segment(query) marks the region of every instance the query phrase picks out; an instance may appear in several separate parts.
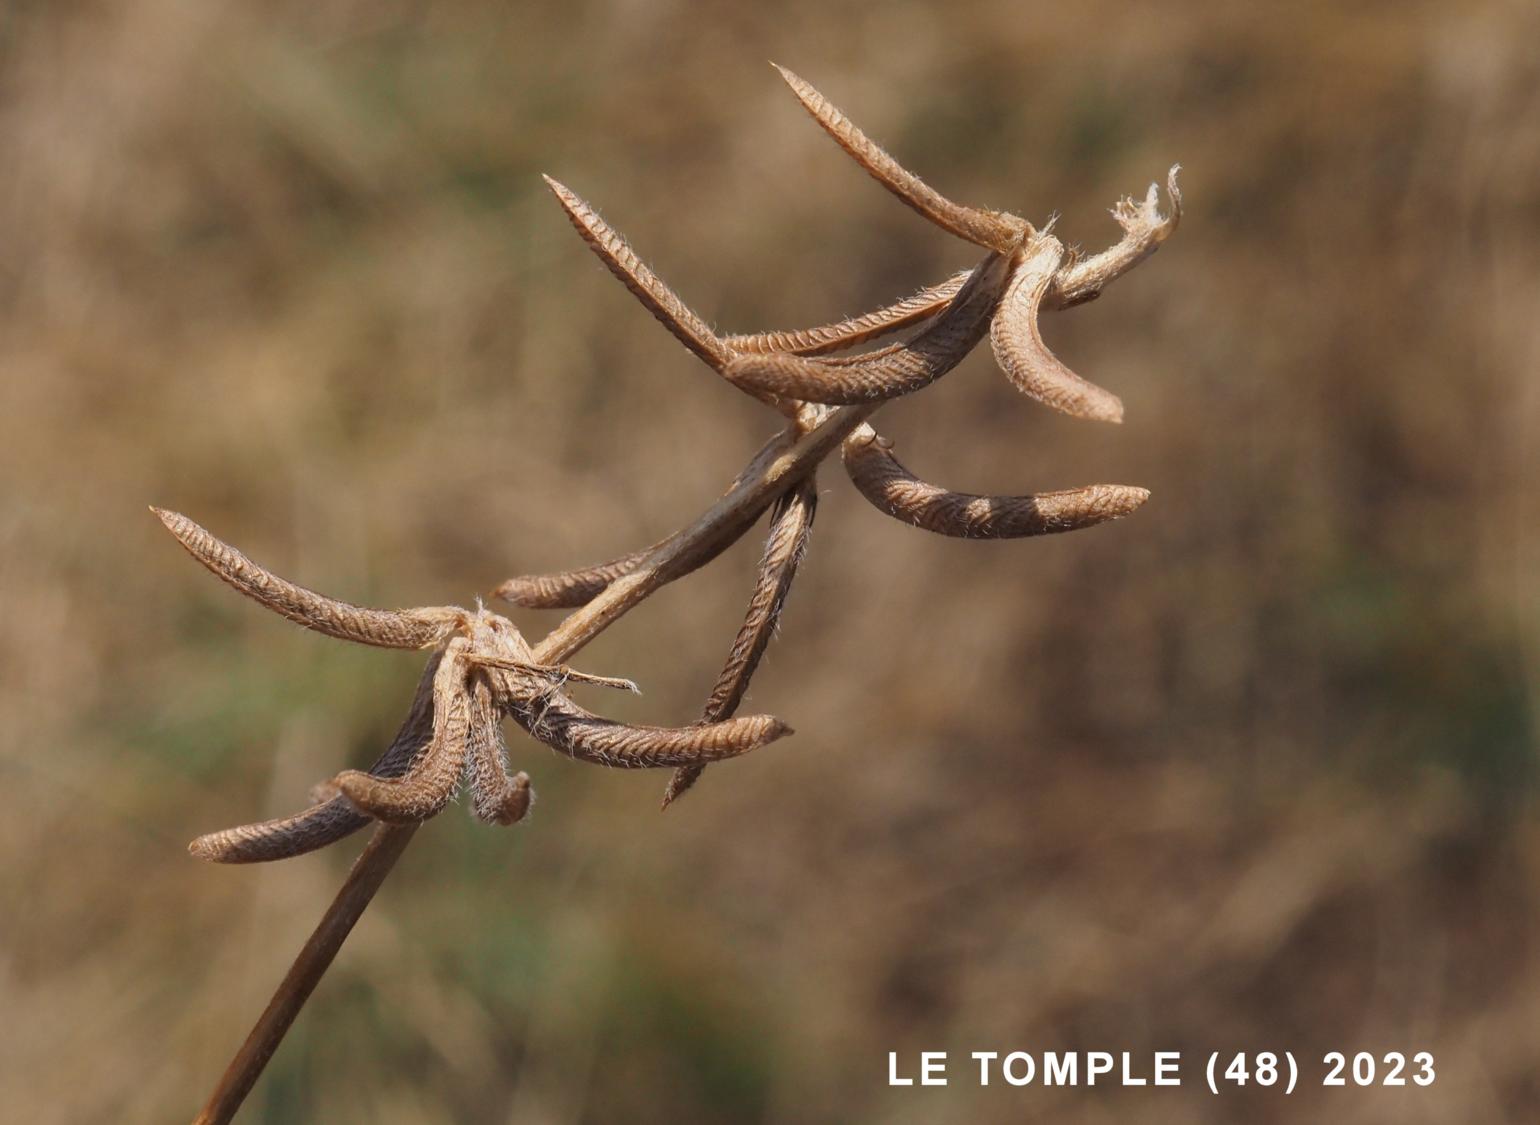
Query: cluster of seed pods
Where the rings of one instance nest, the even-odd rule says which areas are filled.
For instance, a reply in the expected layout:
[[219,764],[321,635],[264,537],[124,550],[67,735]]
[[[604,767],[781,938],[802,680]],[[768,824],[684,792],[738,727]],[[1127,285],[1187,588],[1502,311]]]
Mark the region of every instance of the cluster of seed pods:
[[[817,505],[816,456],[799,461],[799,473],[775,477],[776,458],[801,437],[832,427],[848,475],[861,495],[886,514],[924,530],[960,538],[1013,538],[1076,530],[1127,515],[1149,498],[1145,489],[1113,484],[1014,496],[974,496],[924,482],[905,469],[867,419],[883,401],[919,391],[947,374],[987,335],[1000,366],[1016,389],[1058,411],[1097,421],[1120,422],[1124,411],[1118,397],[1073,373],[1045,346],[1037,325],[1041,311],[1084,303],[1155,250],[1177,227],[1181,203],[1173,167],[1166,183],[1171,209],[1163,216],[1154,184],[1142,201],[1123,200],[1112,210],[1124,237],[1099,255],[1082,257],[1017,215],[954,204],[897,163],[806,82],[782,68],[782,75],[810,115],[869,173],[921,216],[987,251],[977,267],[871,313],[811,329],[720,336],[660,280],[590,205],[555,180],[546,181],[581,237],[645,307],[714,372],[785,416],[785,427],[734,481],[734,489],[775,479],[703,535],[686,531],[606,563],[556,574],[516,576],[496,588],[494,596],[519,607],[580,609],[657,563],[654,585],[677,579],[712,560],[770,509],[770,529],[743,624],[697,722],[683,727],[638,726],[606,720],[577,705],[565,688],[574,681],[635,690],[630,681],[591,675],[542,659],[509,620],[484,608],[367,609],[316,593],[276,576],[178,513],[154,510],[185,549],[225,582],[282,616],[331,637],[381,647],[431,651],[407,717],[389,747],[368,770],[345,770],[312,790],[312,804],[296,815],[201,836],[189,847],[196,856],[219,862],[258,862],[302,854],[339,840],[372,822],[413,823],[433,817],[466,788],[474,815],[491,824],[513,824],[524,817],[533,799],[527,774],[510,774],[500,721],[506,716],[535,740],[576,760],[628,768],[673,767],[664,805],[691,787],[710,763],[753,751],[791,732],[774,716],[736,714],[775,628],[809,538]],[[847,349],[907,330],[907,338],[854,355]]]

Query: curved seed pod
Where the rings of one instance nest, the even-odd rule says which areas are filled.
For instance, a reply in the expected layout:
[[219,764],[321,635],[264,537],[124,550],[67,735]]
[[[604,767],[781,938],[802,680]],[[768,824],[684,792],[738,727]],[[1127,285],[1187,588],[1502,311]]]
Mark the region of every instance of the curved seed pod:
[[758,353],[779,352],[807,356],[824,355],[883,336],[921,322],[941,312],[971,276],[971,271],[963,271],[946,280],[885,307],[834,323],[804,330],[789,330],[727,336],[724,341],[733,351]]
[[524,608],[576,608],[586,604],[618,578],[633,570],[666,540],[652,546],[597,565],[550,574],[517,576],[507,580],[492,591],[492,596]]
[[1169,215],[1162,216],[1159,211],[1159,191],[1157,185],[1151,184],[1143,201],[1138,203],[1129,198],[1118,201],[1111,213],[1124,231],[1124,236],[1117,244],[1092,257],[1067,265],[1060,269],[1045,302],[1046,307],[1065,308],[1088,301],[1099,295],[1103,287],[1131,269],[1155,251],[1178,227],[1182,212],[1182,196],[1177,184],[1178,165],[1173,165],[1168,173],[1166,186],[1171,208]]
[[276,576],[180,513],[150,508],[192,556],[229,585],[283,617],[328,636],[374,646],[409,649],[425,648],[440,643],[456,629],[461,613],[450,607],[395,610],[368,609],[327,597]]
[[850,405],[896,397],[922,389],[955,367],[985,334],[1009,276],[1009,255],[991,254],[984,260],[938,318],[912,340],[855,357],[823,359],[780,354],[739,355],[725,369],[728,379],[779,397],[833,405]]
[[484,675],[477,674],[472,684],[470,699],[470,723],[467,736],[467,767],[475,815],[483,822],[507,826],[517,822],[526,815],[534,800],[528,775],[522,771],[510,777],[507,773],[507,754],[500,726],[500,716],[489,684]]
[[[553,178],[545,176],[545,180],[585,242],[627,288],[684,345],[719,373],[732,354],[705,322],[650,270],[618,232],[608,225],[588,203]],[[778,410],[782,404],[761,394],[755,395]]]
[[944,197],[902,166],[869,138],[813,87],[788,69],[777,65],[777,69],[806,110],[833,139],[874,178],[911,208],[944,230],[986,248],[1008,252],[1033,228],[1026,221],[1012,214],[963,206]]
[[332,844],[368,825],[371,819],[356,811],[347,800],[337,797],[288,817],[239,826],[198,837],[188,845],[189,853],[197,858],[212,862],[235,864],[275,861],[307,853]]
[[[329,845],[372,823],[342,796],[332,796],[292,816],[227,829],[196,838],[189,846],[189,853],[207,861],[234,864],[274,861],[300,855]],[[421,677],[409,712],[388,749],[376,761],[369,772],[377,777],[393,777],[402,775],[433,738],[433,684],[443,653],[435,652]],[[323,783],[329,791],[336,787]]]
[[949,491],[917,479],[889,453],[890,443],[865,427],[846,440],[842,456],[850,478],[864,497],[882,512],[906,523],[947,536],[971,538],[1013,538],[1072,531],[1122,517],[1139,508],[1150,496],[1147,489],[1118,485],[1096,485],[1070,490],[1018,496],[983,496]]
[[790,728],[772,716],[756,715],[711,724],[681,728],[634,726],[603,719],[582,708],[562,692],[541,680],[506,672],[501,674],[501,706],[535,739],[565,755],[581,761],[624,768],[650,768],[719,760],[750,752],[792,732]]
[[465,637],[457,637],[448,644],[433,681],[434,718],[432,739],[403,776],[387,779],[363,771],[349,770],[340,773],[333,779],[341,794],[366,815],[388,823],[413,823],[436,816],[455,794],[465,769],[467,734],[471,719],[466,667],[461,659],[471,644]]
[[1119,397],[1073,373],[1056,358],[1041,338],[1038,323],[1039,309],[1063,257],[1063,248],[1057,239],[1043,233],[1030,244],[1003,297],[989,330],[996,359],[1014,386],[1023,393],[1061,412],[1085,419],[1115,423],[1122,422],[1124,408]]
[[[717,722],[731,717],[736,711],[776,629],[787,596],[806,550],[817,507],[816,481],[810,477],[778,500],[745,618],[702,714],[701,723]],[[693,786],[705,769],[703,763],[679,767],[670,780],[663,799],[664,808]]]

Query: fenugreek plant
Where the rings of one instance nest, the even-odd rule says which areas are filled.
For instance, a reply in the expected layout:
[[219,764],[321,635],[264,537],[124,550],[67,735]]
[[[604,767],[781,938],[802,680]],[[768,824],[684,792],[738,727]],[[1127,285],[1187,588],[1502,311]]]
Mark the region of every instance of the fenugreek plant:
[[[1072,373],[1046,348],[1037,326],[1040,312],[1085,303],[1155,250],[1176,229],[1181,205],[1173,168],[1167,180],[1170,212],[1162,215],[1155,184],[1140,203],[1125,199],[1112,209],[1123,237],[1098,255],[1086,257],[1017,215],[954,204],[903,168],[803,80],[783,69],[781,74],[814,120],[875,179],[933,224],[988,251],[975,268],[868,314],[811,329],[719,336],[641,261],[625,240],[576,194],[551,179],[546,182],[588,246],[662,324],[714,372],[783,415],[782,426],[713,505],[689,526],[646,549],[588,568],[508,579],[493,596],[518,607],[567,608],[574,612],[531,646],[510,620],[482,606],[371,610],[319,594],[278,577],[179,513],[154,511],[192,556],[235,589],[292,621],[342,641],[430,653],[416,693],[394,740],[368,770],[344,770],[314,788],[311,806],[291,816],[203,835],[189,846],[194,856],[226,864],[284,859],[325,847],[374,822],[376,832],[197,1120],[229,1121],[417,827],[468,789],[475,817],[505,826],[522,820],[534,800],[527,774],[510,774],[501,723],[506,717],[537,742],[581,761],[623,768],[672,767],[665,807],[696,783],[709,764],[754,751],[792,732],[779,718],[736,714],[775,628],[809,539],[817,504],[815,472],[837,450],[856,489],[881,511],[922,529],[954,537],[1016,538],[1081,529],[1129,514],[1149,498],[1142,488],[1108,484],[1014,497],[964,494],[921,481],[902,465],[868,421],[884,401],[920,390],[954,368],[988,333],[999,364],[1015,387],[1048,406],[1082,418],[1118,423],[1123,411],[1119,398]],[[578,706],[566,689],[577,681],[635,690],[631,681],[577,671],[566,664],[593,638],[658,589],[704,565],[748,532],[768,509],[769,531],[744,620],[700,717],[685,727],[634,726],[601,718]],[[834,354],[911,328],[899,342],[852,355]]]

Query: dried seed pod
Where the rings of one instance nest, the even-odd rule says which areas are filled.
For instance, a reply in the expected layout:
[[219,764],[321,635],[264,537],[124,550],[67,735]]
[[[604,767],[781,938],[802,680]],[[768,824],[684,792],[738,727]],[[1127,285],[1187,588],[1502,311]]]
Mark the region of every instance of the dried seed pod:
[[637,299],[691,351],[714,369],[720,369],[729,356],[727,350],[708,325],[653,273],[629,245],[621,234],[604,221],[590,204],[552,177],[544,176],[545,181],[585,242]]
[[777,65],[777,69],[806,110],[831,137],[875,179],[911,208],[944,230],[983,247],[1003,252],[1012,250],[1032,228],[1026,221],[1012,214],[964,206],[947,199],[902,166],[869,138],[813,87],[788,69]]
[[[235,827],[201,836],[188,845],[190,854],[207,861],[233,864],[275,861],[299,855],[330,845],[368,825],[372,821],[341,796],[331,796],[312,807],[287,817]],[[435,651],[421,677],[409,712],[388,748],[369,769],[377,777],[396,777],[405,772],[431,741],[434,727],[433,684],[443,653]]]
[[917,479],[892,456],[889,443],[865,426],[847,439],[842,451],[845,466],[858,491],[878,509],[900,521],[947,536],[970,538],[1016,538],[1076,530],[1125,516],[1142,505],[1150,494],[1147,489],[1120,485],[1094,485],[1076,489],[1020,496],[982,496],[950,491]]
[[865,403],[913,393],[935,381],[958,364],[985,334],[1009,276],[1009,255],[991,253],[975,271],[939,317],[912,340],[855,357],[821,359],[781,354],[742,354],[731,361],[724,372],[728,378],[751,389],[770,393],[780,398],[835,405]]
[[492,591],[492,596],[524,608],[576,608],[586,604],[618,578],[632,571],[665,540],[652,546],[597,565],[544,575],[523,575],[508,579]]
[[403,776],[384,779],[367,772],[352,770],[340,772],[333,781],[343,795],[365,814],[388,823],[413,823],[428,819],[440,812],[454,796],[465,769],[467,733],[470,723],[470,703],[467,682],[468,671],[463,659],[470,642],[462,636],[449,642],[433,680],[434,720],[432,739]]
[[650,768],[719,760],[750,752],[791,733],[790,728],[772,716],[756,715],[711,724],[681,728],[628,725],[601,718],[587,711],[554,686],[536,679],[506,672],[501,674],[499,704],[535,739],[565,755],[581,761],[623,768]]
[[[717,722],[731,717],[736,711],[774,633],[796,572],[806,551],[817,506],[816,480],[809,477],[779,500],[772,514],[771,525],[744,621],[736,637],[703,712],[701,723]],[[701,763],[677,768],[664,794],[664,808],[694,785],[706,767]]]
[[467,738],[467,765],[475,815],[485,823],[510,825],[524,818],[532,804],[533,794],[528,775],[522,772],[509,776],[507,772],[507,753],[500,726],[500,715],[485,675],[478,674],[472,682],[470,700],[470,722]]
[[1119,397],[1075,374],[1060,362],[1043,342],[1038,325],[1039,309],[1061,263],[1064,249],[1056,238],[1041,233],[1028,245],[989,328],[995,357],[1015,388],[1058,411],[1085,419],[1116,423],[1122,421],[1123,407]]
[[1124,230],[1124,236],[1117,244],[1094,256],[1065,266],[1059,272],[1045,302],[1046,307],[1065,308],[1094,299],[1106,285],[1131,269],[1155,251],[1178,227],[1182,212],[1182,195],[1177,183],[1179,165],[1173,165],[1168,173],[1166,187],[1171,206],[1170,215],[1162,216],[1159,211],[1159,188],[1152,182],[1143,201],[1137,203],[1128,197],[1119,201],[1112,210],[1113,217]]
[[288,817],[234,827],[198,837],[187,846],[190,854],[205,861],[232,864],[266,862],[289,858],[317,850],[340,840],[371,823],[370,818],[360,813],[347,801],[338,797]]
[[733,351],[760,353],[780,352],[805,356],[823,355],[878,338],[922,322],[940,313],[969,279],[972,271],[963,271],[946,280],[885,307],[834,323],[808,329],[774,331],[725,337],[724,341]]
[[153,511],[190,554],[223,581],[259,603],[290,620],[331,637],[381,647],[416,649],[439,644],[455,629],[461,612],[451,608],[422,608],[399,610],[371,609],[336,600],[290,582],[271,573],[188,518],[177,513],[151,507]]

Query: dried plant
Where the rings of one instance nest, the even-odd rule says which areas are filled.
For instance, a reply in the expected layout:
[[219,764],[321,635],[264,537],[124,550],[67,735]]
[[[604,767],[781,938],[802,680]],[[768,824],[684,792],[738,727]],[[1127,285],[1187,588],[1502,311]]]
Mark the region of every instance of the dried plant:
[[[546,181],[582,238],[650,312],[719,376],[783,414],[786,422],[699,520],[652,546],[603,564],[556,574],[517,576],[496,587],[494,596],[518,607],[574,609],[571,615],[533,647],[508,619],[484,608],[362,609],[279,578],[180,514],[153,509],[190,554],[229,585],[288,619],[331,637],[379,647],[427,650],[430,656],[397,737],[368,770],[345,770],[314,788],[311,806],[289,817],[210,833],[189,845],[194,856],[218,862],[243,863],[288,858],[324,847],[376,821],[380,827],[197,1120],[228,1121],[415,830],[467,788],[473,813],[484,822],[509,826],[523,819],[534,799],[526,773],[510,775],[500,722],[508,717],[534,740],[580,761],[626,768],[673,767],[665,807],[695,784],[708,764],[756,750],[792,732],[774,716],[735,714],[773,634],[807,544],[817,505],[815,470],[837,450],[856,489],[881,511],[925,530],[956,537],[1013,538],[1080,529],[1127,515],[1149,498],[1145,489],[1109,484],[1017,497],[957,493],[919,480],[900,464],[867,419],[888,399],[915,392],[947,374],[989,333],[997,360],[1015,388],[1057,410],[1098,421],[1122,421],[1118,397],[1073,374],[1045,346],[1038,328],[1039,313],[1083,303],[1155,250],[1177,227],[1181,204],[1173,167],[1166,183],[1171,212],[1161,215],[1155,185],[1140,204],[1124,199],[1113,210],[1124,237],[1099,255],[1084,257],[1017,215],[954,204],[897,163],[807,83],[783,68],[780,72],[808,112],[866,171],[927,220],[988,252],[975,268],[874,312],[812,329],[719,336],[654,274],[592,207],[556,180]],[[636,690],[629,680],[576,671],[564,663],[609,625],[662,586],[696,570],[743,536],[767,509],[771,525],[745,618],[699,720],[680,728],[627,725],[598,717],[576,704],[566,689],[573,682]],[[908,338],[857,355],[831,354],[913,328]]]

